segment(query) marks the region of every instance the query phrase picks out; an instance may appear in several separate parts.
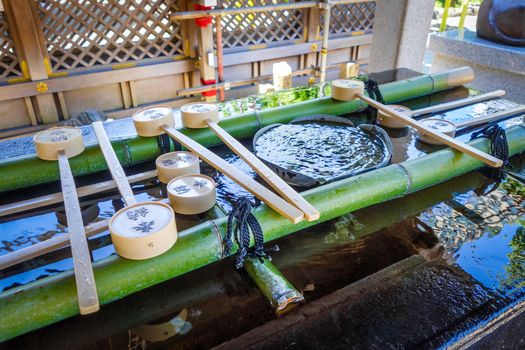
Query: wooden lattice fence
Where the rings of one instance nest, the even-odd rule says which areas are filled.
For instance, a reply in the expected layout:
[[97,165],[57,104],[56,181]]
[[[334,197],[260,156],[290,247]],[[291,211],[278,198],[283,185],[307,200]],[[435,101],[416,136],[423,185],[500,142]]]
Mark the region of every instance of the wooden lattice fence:
[[8,26],[5,16],[3,11],[0,11],[0,79],[4,79],[21,76],[22,74],[19,64],[19,60],[14,49],[14,44],[12,39],[9,33]]
[[[215,43],[213,32],[216,25],[201,27],[192,19],[176,21],[171,18],[173,13],[194,10],[193,4],[185,0],[1,0],[7,11],[0,13],[0,132],[4,129],[57,122],[77,115],[87,109],[96,109],[107,112],[113,118],[124,117],[145,105],[159,102],[176,107],[186,102],[201,98],[198,93],[191,95],[191,90],[217,78],[217,69],[209,58]],[[307,8],[239,14],[221,17],[223,40],[224,81],[248,86],[255,81],[267,81],[275,62],[286,61],[294,71],[308,71],[319,66],[322,28],[322,8]],[[328,63],[332,68],[351,60],[366,64],[368,59],[375,3],[364,2],[337,6],[332,9]],[[300,1],[287,0],[221,0],[221,8],[242,8]]]
[[[330,27],[330,36],[333,37],[349,35],[359,32],[367,33],[371,33],[373,28],[373,24],[376,6],[376,2],[372,1],[370,2],[366,2],[349,4],[337,5],[333,6],[331,10]],[[320,21],[321,25],[320,32],[323,33],[323,15],[321,12],[321,19]]]
[[178,10],[177,0],[119,0],[115,1],[85,0],[67,1],[61,0],[37,1],[39,5],[39,13],[53,71],[70,70],[79,68],[179,55],[183,54],[182,41],[179,23],[170,21],[170,15]]
[[[304,10],[292,10],[276,11],[256,13],[249,13],[225,16],[221,18],[223,38],[223,45],[225,49],[266,45],[277,43],[284,44],[300,40],[304,40],[304,32],[305,28],[304,19]],[[259,6],[274,4],[277,1],[267,0],[226,0],[221,2],[223,8]]]

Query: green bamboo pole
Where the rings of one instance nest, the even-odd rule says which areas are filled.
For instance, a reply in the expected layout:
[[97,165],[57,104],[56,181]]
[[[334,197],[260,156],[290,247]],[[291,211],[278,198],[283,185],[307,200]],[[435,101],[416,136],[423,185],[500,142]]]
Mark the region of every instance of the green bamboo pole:
[[463,30],[464,28],[465,19],[467,15],[468,12],[469,0],[462,0],[462,11],[458,27],[459,30]]
[[[320,211],[321,217],[318,221],[293,224],[264,205],[257,208],[254,212],[261,224],[267,242],[277,239],[320,222],[326,221],[368,206],[406,195],[423,188],[429,187],[469,172],[481,167],[483,163],[471,157],[449,149],[445,149],[420,158],[393,165],[319,187],[303,193],[306,199]],[[189,272],[224,258],[223,253],[222,239],[226,230],[227,218],[219,218],[180,232],[179,239],[172,249],[158,257],[142,261],[134,261],[112,256],[98,263],[94,271],[101,304],[107,304],[143,289]],[[74,277],[60,275],[49,278],[48,283],[43,280],[39,280],[14,293],[9,291],[0,294],[0,342],[78,314]],[[525,123],[507,130],[510,155],[525,151]],[[479,139],[469,144],[488,153],[490,147],[487,139]]]
[[[262,127],[276,123],[286,123],[300,116],[318,114],[328,114],[339,115],[358,111],[366,106],[362,101],[355,101],[345,102],[332,100],[329,96],[291,105],[244,114],[221,121],[220,125],[233,136],[240,139],[250,137]],[[409,99],[427,95],[462,85],[473,79],[473,70],[467,66],[442,72],[425,75],[405,80],[384,84],[380,88],[386,103],[394,103]],[[8,159],[0,161],[0,193],[7,191],[55,181],[59,179],[58,167],[55,162],[42,161],[35,156],[29,156],[21,159]],[[137,136],[127,139],[112,140],[112,144],[122,165],[126,166],[154,159],[159,156],[160,152],[155,138],[142,138]],[[107,166],[97,144],[86,148],[79,156],[69,159],[74,176],[86,175],[106,170]],[[189,129],[181,128],[180,131],[203,145],[209,147],[222,143],[213,132],[208,129]]]
[[446,24],[448,17],[450,7],[451,3],[451,0],[447,0],[445,1],[444,10],[440,27],[440,30],[438,31],[443,32],[446,28]]
[[245,259],[244,269],[263,295],[269,302],[276,316],[280,317],[293,309],[300,304],[304,302],[304,297],[268,259],[251,258]]
[[[130,296],[130,300],[124,301],[124,306],[108,314],[105,309],[104,324],[101,330],[101,323],[97,321],[101,315],[91,316],[97,319],[87,325],[82,318],[68,319],[68,331],[65,335],[62,327],[54,327],[43,334],[39,332],[39,342],[52,342],[57,337],[61,337],[61,344],[75,344],[80,348],[92,343],[106,339],[114,334],[124,332],[133,327],[164,317],[168,313],[174,313],[191,305],[211,300],[219,304],[230,298],[224,292],[224,285],[237,283],[235,277],[231,275],[224,275],[216,276],[215,271],[195,271],[193,276],[199,273],[201,280],[194,279],[190,281],[182,276],[178,281],[184,280],[184,285],[177,283],[181,288],[170,289],[170,293],[163,294],[157,289],[148,292],[148,298],[142,301],[140,307],[125,307],[133,304],[134,296]],[[273,256],[272,263],[278,266],[280,270],[294,268],[325,254],[341,243],[349,243],[354,239],[359,239],[411,217],[432,206],[454,197],[454,193],[462,193],[481,188],[488,180],[478,172],[473,172],[421,191],[374,206],[372,211],[365,209],[354,212],[356,222],[365,226],[353,232],[354,238],[343,239],[340,243],[320,244],[327,234],[314,234],[315,229],[307,229],[301,232],[301,237],[293,242],[294,254],[279,254]],[[252,294],[244,296],[243,302],[249,302],[256,298]],[[229,312],[236,306],[228,302],[228,309],[223,312]],[[280,243],[281,250],[286,250],[289,243]],[[26,340],[19,340],[16,344],[24,344]],[[24,338],[31,340],[31,333]],[[212,278],[206,276],[213,274]]]

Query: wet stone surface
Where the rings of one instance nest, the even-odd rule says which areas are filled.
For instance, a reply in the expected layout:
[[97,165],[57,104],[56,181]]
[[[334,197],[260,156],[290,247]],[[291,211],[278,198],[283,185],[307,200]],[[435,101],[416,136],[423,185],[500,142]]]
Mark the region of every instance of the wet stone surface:
[[353,348],[360,349],[383,348],[424,348],[426,343],[437,335],[465,320],[473,310],[488,307],[492,297],[491,293],[477,284],[466,274],[441,262],[426,263],[422,258],[416,257],[402,261],[366,279],[362,280],[301,308],[298,312],[285,319],[272,321],[238,338],[219,346],[217,349],[344,349]]

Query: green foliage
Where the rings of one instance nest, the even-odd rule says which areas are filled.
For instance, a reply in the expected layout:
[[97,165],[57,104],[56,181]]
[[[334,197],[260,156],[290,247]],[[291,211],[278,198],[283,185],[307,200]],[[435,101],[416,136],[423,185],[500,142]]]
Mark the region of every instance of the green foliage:
[[508,289],[519,289],[525,287],[525,227],[520,227],[517,231],[511,242],[512,252],[508,254],[510,262],[506,267],[507,277],[505,284]]
[[525,187],[523,184],[509,176],[505,182],[503,182],[501,186],[507,193],[525,198]]
[[[317,84],[312,86],[303,86],[275,92],[271,92],[261,95],[254,95],[243,98],[222,103],[219,107],[225,117],[227,117],[244,113],[255,110],[262,110],[301,102],[321,97],[320,91],[322,84]],[[324,89],[324,96],[331,94],[331,88],[329,84],[325,84]]]
[[[462,0],[452,0],[450,6],[453,7],[461,7],[462,3]],[[443,8],[446,0],[436,0],[435,6]]]

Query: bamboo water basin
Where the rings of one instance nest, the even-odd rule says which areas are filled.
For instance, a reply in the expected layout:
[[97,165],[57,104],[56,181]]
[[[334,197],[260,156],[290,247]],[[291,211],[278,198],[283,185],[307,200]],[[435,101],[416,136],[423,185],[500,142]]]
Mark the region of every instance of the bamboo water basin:
[[[63,233],[63,229],[58,226],[53,218],[53,208],[40,209],[27,218],[19,217],[7,223],[8,227],[4,226],[2,231],[13,232],[9,242],[13,248],[18,244],[22,246],[30,241],[36,241],[41,235],[53,236]],[[68,272],[61,272],[68,269],[69,263],[61,251],[39,260],[42,265],[35,269],[33,264],[25,264],[15,266],[5,274],[6,278],[0,279],[0,287],[4,288],[9,287],[14,291],[21,288],[16,284],[34,281],[45,275],[64,276]],[[244,192],[221,175],[216,173],[209,168],[204,168],[203,173],[214,178],[218,188],[217,196],[218,204],[213,210],[195,217],[185,217],[178,220],[177,225],[180,231],[206,221],[211,218],[219,216],[230,208],[232,201]],[[393,162],[399,163],[407,159],[414,159],[422,156],[437,149],[417,142],[410,129],[404,133],[389,132],[394,145]],[[111,192],[100,196],[88,197],[86,202],[100,202],[101,218],[109,217],[119,205],[119,197]],[[147,181],[136,185],[135,190],[142,193],[138,198],[145,199],[156,199],[168,196],[163,188],[151,182]],[[104,232],[96,238],[97,245],[94,253],[96,262],[107,258],[114,252]],[[231,162],[241,168],[245,165],[223,147],[214,148]],[[104,175],[91,176],[84,178],[80,178],[79,186],[99,181],[104,179]],[[9,194],[6,199],[22,199],[25,194],[28,198],[36,194],[21,191]],[[140,172],[153,169],[155,165],[152,162],[134,167],[132,172]],[[368,122],[365,114],[354,114],[349,117],[356,124]],[[461,119],[465,111],[461,112],[455,111],[446,114],[446,118]],[[416,108],[427,103],[428,99],[411,101],[413,105],[406,103],[409,107]],[[451,92],[452,96],[462,96],[469,91],[461,88]],[[502,124],[508,127],[521,121],[512,119]],[[468,138],[468,133],[459,137],[465,142]],[[251,140],[245,140],[244,144],[250,149]],[[489,105],[491,109],[499,106]],[[42,226],[36,226],[37,221]],[[40,228],[35,232],[34,227]]]

